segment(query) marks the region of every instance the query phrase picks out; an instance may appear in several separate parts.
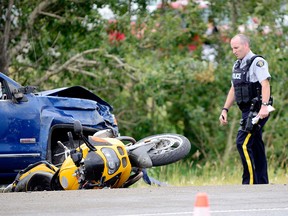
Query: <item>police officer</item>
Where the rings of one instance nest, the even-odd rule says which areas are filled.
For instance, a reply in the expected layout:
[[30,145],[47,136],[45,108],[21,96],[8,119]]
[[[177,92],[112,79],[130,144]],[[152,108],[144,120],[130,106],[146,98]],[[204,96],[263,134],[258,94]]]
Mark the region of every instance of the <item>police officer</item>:
[[270,84],[269,82],[271,77],[268,70],[268,64],[264,58],[256,55],[250,50],[250,40],[245,34],[238,34],[231,39],[230,43],[233,53],[237,58],[237,60],[233,66],[232,79],[232,84],[228,94],[223,108],[219,118],[221,125],[225,125],[229,122],[227,116],[229,109],[235,101],[242,113],[242,121],[247,121],[253,98],[257,97],[257,91],[260,100],[257,112],[260,119],[256,128],[251,131],[244,130],[243,126],[239,129],[236,140],[237,148],[241,158],[243,166],[242,184],[267,184],[269,183],[267,171],[267,161],[265,151],[264,143],[262,139],[262,129],[268,119],[269,114],[268,107],[270,99]]

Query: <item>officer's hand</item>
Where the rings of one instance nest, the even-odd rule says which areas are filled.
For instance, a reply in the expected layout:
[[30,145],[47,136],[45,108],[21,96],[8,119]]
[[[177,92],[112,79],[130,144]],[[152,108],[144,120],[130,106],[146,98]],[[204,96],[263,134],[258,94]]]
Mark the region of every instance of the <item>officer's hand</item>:
[[268,108],[268,106],[264,106],[262,105],[260,110],[258,114],[258,117],[259,115],[260,119],[264,119],[264,118],[268,117],[269,113]]
[[227,125],[228,124],[227,117],[227,112],[224,110],[223,110],[220,115],[219,120],[221,125]]

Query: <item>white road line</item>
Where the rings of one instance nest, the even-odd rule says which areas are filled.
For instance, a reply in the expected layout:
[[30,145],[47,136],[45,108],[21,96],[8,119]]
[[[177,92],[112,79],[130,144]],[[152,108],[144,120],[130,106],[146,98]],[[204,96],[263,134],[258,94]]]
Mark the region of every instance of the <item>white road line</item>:
[[257,212],[266,211],[264,212],[269,211],[284,211],[282,210],[286,211],[287,210],[288,212],[288,207],[283,207],[285,208],[277,208],[261,209],[251,209],[235,210],[224,210],[212,211],[209,212],[213,213],[225,213],[240,212]]
[[[210,211],[210,213],[226,213],[249,212],[257,212],[266,211],[264,212],[271,211],[288,211],[288,207],[283,207],[285,208],[278,208],[260,209],[250,209],[232,210],[218,210]],[[173,213],[169,212],[171,213],[160,213],[142,214],[133,214],[117,215],[120,216],[158,216],[181,215],[193,215],[193,212],[177,212]]]
[[180,215],[193,214],[193,212],[177,212],[173,213],[161,213],[145,214],[134,214],[130,215],[132,214],[126,215],[117,215],[120,216],[154,216],[169,215]]

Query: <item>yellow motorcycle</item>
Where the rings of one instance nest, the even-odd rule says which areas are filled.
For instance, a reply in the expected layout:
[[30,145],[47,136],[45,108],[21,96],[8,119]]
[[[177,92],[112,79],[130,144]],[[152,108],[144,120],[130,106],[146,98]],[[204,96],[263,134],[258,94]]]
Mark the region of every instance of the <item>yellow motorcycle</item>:
[[[136,142],[134,138],[125,136],[113,137],[112,133],[107,130],[97,132],[92,136],[84,137],[82,126],[79,121],[75,121],[74,126],[74,132],[78,137],[79,147],[69,150],[62,142],[57,142],[63,149],[64,161],[60,166],[56,166],[47,161],[41,161],[31,165],[19,172],[12,184],[8,185],[3,192],[37,191],[50,190],[67,190],[111,188],[127,188],[141,179],[148,168],[170,164],[183,159],[190,151],[191,145],[187,138],[181,135],[175,134],[167,134],[153,135]],[[75,142],[71,132],[68,135],[72,147]]]

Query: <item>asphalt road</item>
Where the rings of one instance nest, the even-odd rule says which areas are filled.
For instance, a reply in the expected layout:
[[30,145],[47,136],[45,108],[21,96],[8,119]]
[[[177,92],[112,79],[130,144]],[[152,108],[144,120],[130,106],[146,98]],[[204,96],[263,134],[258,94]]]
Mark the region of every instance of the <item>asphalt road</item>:
[[0,200],[1,206],[0,211],[0,215],[54,215],[64,216],[69,215],[110,216],[114,215],[123,216],[180,216],[193,215],[194,205],[197,192],[203,192],[207,193],[209,202],[209,209],[211,216],[252,216],[288,216],[288,185],[256,185],[252,186],[232,185],[230,186],[202,186],[198,187],[194,186],[186,187],[159,187],[116,189],[88,190],[76,191],[51,191],[39,192],[17,193],[0,193]]

